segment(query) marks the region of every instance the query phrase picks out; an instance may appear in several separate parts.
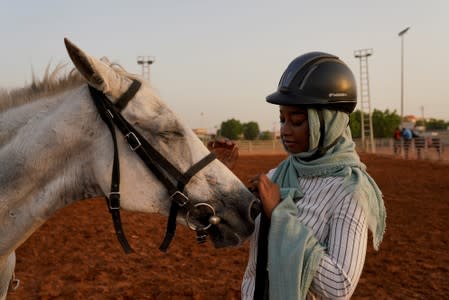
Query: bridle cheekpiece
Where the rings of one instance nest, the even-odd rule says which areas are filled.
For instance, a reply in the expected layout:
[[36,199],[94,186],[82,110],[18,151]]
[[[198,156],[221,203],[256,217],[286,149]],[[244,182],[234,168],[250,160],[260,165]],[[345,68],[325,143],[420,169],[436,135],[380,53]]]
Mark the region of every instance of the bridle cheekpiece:
[[[110,192],[106,199],[109,211],[111,213],[114,226],[118,240],[126,253],[129,253],[133,251],[126,238],[121,224],[120,213],[120,193],[119,189],[120,181],[120,173],[119,158],[115,128],[116,127],[120,130],[132,151],[136,153],[155,176],[166,187],[171,203],[165,236],[163,241],[159,249],[164,252],[168,249],[169,245],[175,234],[176,228],[176,219],[180,206],[187,209],[186,220],[188,227],[197,232],[197,241],[201,243],[204,242],[207,236],[207,231],[211,226],[216,225],[220,222],[220,218],[216,214],[215,209],[208,203],[201,203],[192,204],[190,200],[184,193],[185,187],[193,176],[215,159],[215,155],[211,152],[192,166],[184,173],[182,173],[149,143],[121,114],[121,112],[135,95],[141,87],[141,83],[134,79],[129,88],[114,104],[107,98],[105,94],[89,85],[89,90],[92,98],[102,119],[109,128],[113,141],[114,149],[114,153],[111,185]],[[193,211],[206,208],[209,212],[209,224],[205,225],[195,223],[192,217]]]

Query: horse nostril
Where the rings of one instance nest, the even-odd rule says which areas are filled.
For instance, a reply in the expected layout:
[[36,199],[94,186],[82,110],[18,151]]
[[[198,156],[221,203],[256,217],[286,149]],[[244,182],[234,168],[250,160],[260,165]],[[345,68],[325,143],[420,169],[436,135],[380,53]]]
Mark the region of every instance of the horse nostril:
[[254,221],[259,214],[260,214],[261,210],[261,204],[259,200],[255,200],[250,204],[249,209],[249,214],[250,220]]

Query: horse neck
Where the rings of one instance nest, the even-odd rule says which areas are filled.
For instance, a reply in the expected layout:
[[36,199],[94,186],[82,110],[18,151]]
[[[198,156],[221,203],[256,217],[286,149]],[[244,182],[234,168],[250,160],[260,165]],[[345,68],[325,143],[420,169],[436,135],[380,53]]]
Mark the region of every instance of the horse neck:
[[[2,225],[0,232],[3,241],[0,245],[0,257],[5,251],[13,249],[26,239],[31,233],[57,210],[76,200],[87,198],[100,194],[99,188],[90,176],[89,151],[99,137],[96,128],[101,121],[97,117],[95,109],[87,93],[87,89],[81,87],[53,97],[41,99],[1,113],[0,117],[2,128],[0,155],[2,166],[0,174],[0,218]],[[23,120],[9,122],[7,120]]]

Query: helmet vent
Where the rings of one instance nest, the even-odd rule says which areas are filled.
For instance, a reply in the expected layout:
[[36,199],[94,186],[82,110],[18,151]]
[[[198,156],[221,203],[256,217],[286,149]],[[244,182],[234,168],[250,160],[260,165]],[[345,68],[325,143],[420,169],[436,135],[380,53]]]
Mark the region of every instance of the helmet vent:
[[282,76],[281,81],[279,85],[280,88],[288,88],[293,78],[293,74],[294,75],[292,71],[288,72],[287,72]]
[[313,72],[318,66],[319,65],[315,65],[311,67],[305,75],[299,87],[300,90],[304,90],[303,89],[307,82],[310,76]]

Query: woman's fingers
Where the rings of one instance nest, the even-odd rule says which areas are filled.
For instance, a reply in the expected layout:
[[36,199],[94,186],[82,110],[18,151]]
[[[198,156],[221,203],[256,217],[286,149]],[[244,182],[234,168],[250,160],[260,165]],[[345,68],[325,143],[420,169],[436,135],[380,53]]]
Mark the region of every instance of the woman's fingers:
[[271,216],[272,211],[280,201],[280,193],[279,186],[275,183],[270,180],[265,174],[258,174],[249,180],[250,182],[257,191],[257,193],[262,203],[263,208],[265,213],[268,217],[272,217]]

